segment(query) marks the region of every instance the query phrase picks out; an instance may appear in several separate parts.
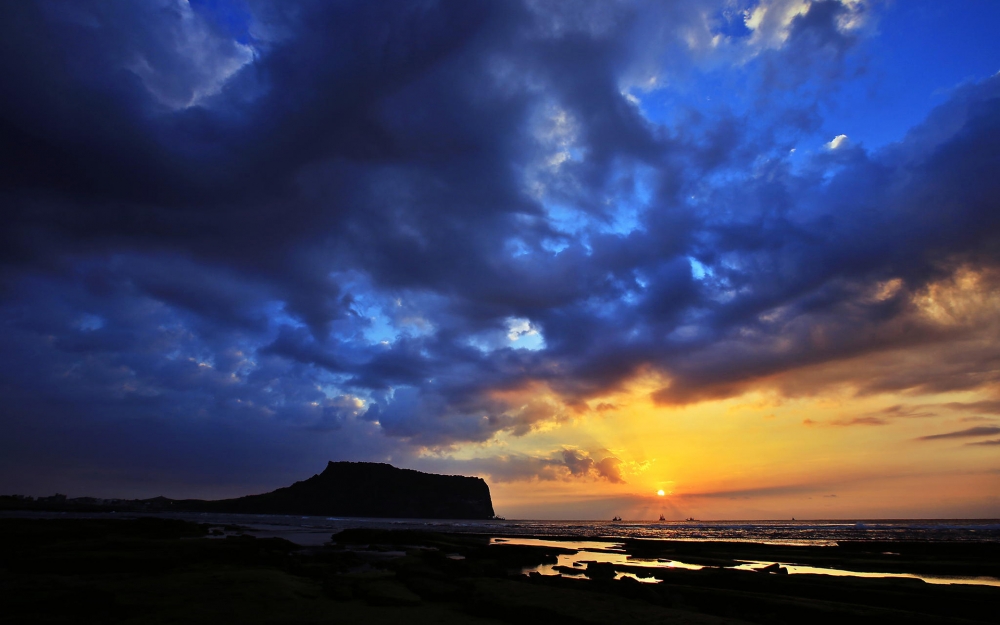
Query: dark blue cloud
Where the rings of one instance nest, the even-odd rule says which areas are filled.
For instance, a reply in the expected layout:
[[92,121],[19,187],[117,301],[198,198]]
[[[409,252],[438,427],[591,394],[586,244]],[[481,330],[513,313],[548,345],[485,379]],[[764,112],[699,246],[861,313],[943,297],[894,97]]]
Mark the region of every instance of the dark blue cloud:
[[[670,404],[735,395],[763,379],[865,353],[946,342],[950,332],[920,323],[911,296],[962,267],[997,268],[1000,150],[1000,78],[965,85],[897,143],[873,151],[854,139],[810,146],[840,85],[865,73],[864,33],[843,25],[859,16],[837,1],[817,2],[766,41],[725,3],[344,2],[164,2],[125,7],[98,2],[7,3],[0,11],[0,196],[5,207],[0,241],[0,402],[4,407],[1,488],[53,482],[19,477],[47,466],[94,475],[77,483],[193,484],[210,473],[239,490],[333,458],[411,461],[422,450],[525,434],[652,368],[671,382],[653,397]],[[861,390],[969,389],[997,382],[981,372],[992,350],[956,355],[962,366],[855,380]],[[512,459],[522,467],[620,479],[614,460],[569,453],[562,459]],[[538,388],[558,396],[563,408],[510,399]],[[495,471],[521,475],[524,470],[497,460]],[[871,294],[896,279],[884,298]]]

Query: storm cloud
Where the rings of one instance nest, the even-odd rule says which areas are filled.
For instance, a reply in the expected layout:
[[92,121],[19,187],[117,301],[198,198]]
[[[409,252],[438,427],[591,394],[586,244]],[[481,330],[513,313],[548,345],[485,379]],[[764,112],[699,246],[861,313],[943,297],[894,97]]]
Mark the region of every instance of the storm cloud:
[[[537,2],[441,0],[436,2],[204,2],[173,0],[128,4],[70,1],[5,3],[0,9],[0,195],[0,405],[0,487],[27,484],[19,475],[58,466],[79,476],[79,484],[127,484],[135,473],[167,488],[208,474],[234,477],[231,495],[310,472],[327,459],[403,461],[569,421],[643,372],[663,381],[651,397],[663,406],[738,396],[761,383],[790,396],[845,382],[861,393],[997,389],[996,348],[995,290],[1000,279],[1000,75],[961,86],[900,140],[875,149],[830,135],[812,151],[792,152],[821,129],[823,103],[839,79],[865,69],[864,37],[877,16],[866,2],[817,1],[792,14],[782,2]],[[622,481],[617,459],[566,451],[493,463],[496,476]],[[685,97],[690,76],[729,68],[740,97],[708,106]],[[923,415],[896,408],[849,421],[870,424]],[[667,85],[678,85],[667,115],[655,99]],[[987,427],[924,438],[996,433]],[[961,408],[995,414],[996,401]],[[898,367],[875,369],[890,353]],[[839,366],[865,356],[867,367]]]

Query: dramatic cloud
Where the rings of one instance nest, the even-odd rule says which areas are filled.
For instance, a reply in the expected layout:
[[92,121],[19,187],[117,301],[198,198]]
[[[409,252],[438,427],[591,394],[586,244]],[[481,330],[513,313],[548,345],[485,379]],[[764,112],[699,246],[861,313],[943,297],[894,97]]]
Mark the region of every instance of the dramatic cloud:
[[893,419],[900,418],[926,418],[935,417],[936,413],[919,410],[919,408],[897,404],[869,414],[853,417],[834,420],[830,424],[839,426],[854,425],[885,425],[891,423]]
[[486,475],[492,483],[529,482],[577,482],[584,483],[602,481],[614,484],[625,484],[621,469],[622,461],[612,456],[605,456],[596,461],[588,451],[565,448],[543,455],[505,454],[468,460],[457,460],[450,458],[423,458],[416,460],[420,465],[436,472],[460,472]]
[[1000,415],[1000,401],[981,401],[977,402],[964,403],[960,402],[952,402],[945,405],[946,407],[957,410],[972,412],[980,412],[995,415]]
[[[482,470],[500,480],[592,480],[625,483],[617,446],[554,442],[527,453],[487,447],[496,441],[529,437],[589,415],[627,411],[606,399],[640,377],[659,381],[648,392],[658,406],[683,406],[766,388],[786,397],[812,396],[829,387],[849,387],[854,394],[972,392],[998,398],[1000,258],[1000,75],[958,86],[903,138],[871,149],[859,130],[824,125],[849,80],[865,86],[878,9],[861,0],[483,2],[157,1],[127,6],[96,1],[6,2],[0,10],[0,197],[5,208],[0,238],[0,473],[0,488],[19,483],[15,475],[54,466],[124,485],[135,472],[176,485],[194,477],[161,477],[182,464],[187,476],[252,474],[236,490],[318,467],[327,459],[366,459],[418,464],[429,455],[476,449]],[[880,412],[847,414],[837,425],[882,425],[934,412],[901,404]],[[957,398],[945,410],[998,414],[997,401]],[[982,427],[923,439],[993,434],[998,428]]]
[[985,436],[1000,434],[1000,427],[992,426],[982,426],[963,430],[933,435],[924,436],[919,440],[932,440],[958,438],[967,438]]
[[994,439],[990,440],[982,441],[970,443],[966,443],[966,445],[979,446],[993,446],[1000,445],[1000,439]]
[[565,465],[573,476],[586,476],[593,475],[614,483],[624,482],[619,467],[622,461],[613,457],[606,457],[599,461],[593,459],[575,450],[565,449],[562,454]]

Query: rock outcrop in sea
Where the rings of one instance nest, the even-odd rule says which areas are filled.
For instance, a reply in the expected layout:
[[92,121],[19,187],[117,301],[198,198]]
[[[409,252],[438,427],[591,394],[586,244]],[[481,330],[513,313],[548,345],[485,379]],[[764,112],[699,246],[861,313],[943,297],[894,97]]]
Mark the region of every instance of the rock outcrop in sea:
[[207,501],[194,499],[176,500],[164,497],[136,500],[83,497],[69,499],[64,494],[47,497],[0,496],[0,510],[30,510],[96,512],[198,512],[307,515],[315,516],[403,518],[472,519],[492,519],[494,514],[489,488],[482,478],[451,475],[440,475],[393,467],[389,464],[361,462],[329,462],[324,471],[307,479],[267,493],[231,499]]
[[265,494],[247,496],[235,499],[206,502],[204,508],[220,512],[330,516],[405,518],[478,519],[493,519],[494,513],[489,488],[483,478],[433,474],[398,468],[382,463],[352,462],[329,462],[324,471],[307,479]]

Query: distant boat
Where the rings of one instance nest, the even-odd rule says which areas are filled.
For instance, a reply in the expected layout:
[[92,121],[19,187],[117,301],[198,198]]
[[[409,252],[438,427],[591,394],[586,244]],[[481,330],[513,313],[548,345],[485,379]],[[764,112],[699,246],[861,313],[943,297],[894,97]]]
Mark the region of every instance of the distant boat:
[[687,518],[686,521],[690,522],[694,522],[698,520],[691,517],[689,518]]
[[665,516],[661,514],[659,517],[659,521],[662,522],[666,521]]
[[622,518],[618,516],[614,516],[612,520],[612,522],[621,522],[622,520]]

